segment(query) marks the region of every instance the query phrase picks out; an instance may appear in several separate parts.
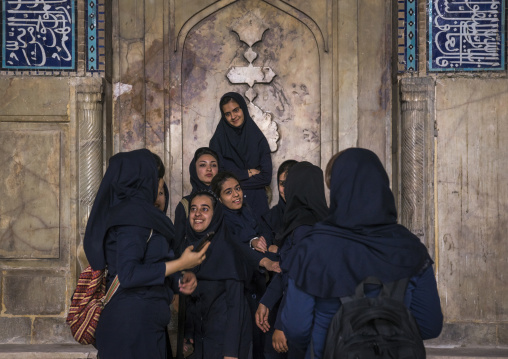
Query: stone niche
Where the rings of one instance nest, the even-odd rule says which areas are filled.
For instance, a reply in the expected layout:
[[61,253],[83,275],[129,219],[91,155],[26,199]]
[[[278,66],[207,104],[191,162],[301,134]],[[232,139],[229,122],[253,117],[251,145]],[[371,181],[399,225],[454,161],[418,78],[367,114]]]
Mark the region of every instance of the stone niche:
[[[299,3],[293,8],[280,1],[255,1],[220,1],[212,6],[197,8],[192,12],[185,9],[185,4],[175,0],[175,28],[170,35],[172,51],[170,62],[171,90],[170,111],[171,173],[172,209],[184,194],[191,192],[188,166],[196,149],[207,145],[220,119],[219,100],[225,92],[235,91],[243,95],[248,103],[250,113],[269,141],[272,152],[273,170],[272,188],[275,194],[271,203],[277,202],[275,179],[278,166],[287,159],[305,160],[321,166],[331,156],[331,141],[327,140],[333,125],[332,121],[322,122],[323,114],[328,115],[330,111],[330,92],[324,92],[332,78],[328,75],[323,79],[330,62],[330,55],[326,50],[326,41],[330,36],[326,24],[327,1],[316,1],[311,5]],[[315,14],[316,18],[311,18],[306,14]]]

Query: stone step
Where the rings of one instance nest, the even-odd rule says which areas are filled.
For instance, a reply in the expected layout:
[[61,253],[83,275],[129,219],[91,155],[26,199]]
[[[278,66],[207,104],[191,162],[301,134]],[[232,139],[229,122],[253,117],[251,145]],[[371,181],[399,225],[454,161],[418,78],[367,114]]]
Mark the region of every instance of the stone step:
[[427,359],[469,359],[473,358],[478,359],[503,359],[508,358],[508,348],[492,348],[488,347],[482,348],[432,348],[426,347]]
[[0,344],[0,359],[97,359],[97,351],[92,345],[66,344]]
[[[97,359],[97,350],[89,345],[87,346],[75,344],[40,344],[36,345],[24,344],[2,344],[0,347],[0,359]],[[427,352],[427,359],[508,359],[508,348],[426,348]]]

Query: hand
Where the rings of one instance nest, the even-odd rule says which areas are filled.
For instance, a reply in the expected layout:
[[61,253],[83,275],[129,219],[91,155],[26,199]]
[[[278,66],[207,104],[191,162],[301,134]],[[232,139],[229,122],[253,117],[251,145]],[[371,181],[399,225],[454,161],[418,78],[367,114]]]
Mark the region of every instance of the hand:
[[193,347],[194,341],[191,337],[190,339],[186,339],[184,340],[183,351],[184,353],[187,352],[191,351],[192,354],[193,350]]
[[267,246],[265,238],[262,236],[252,240],[251,244],[254,249],[262,253],[265,253],[267,250]]
[[260,170],[254,169],[248,169],[249,177],[251,177],[260,173]]
[[275,328],[272,338],[272,344],[275,350],[279,353],[284,353],[288,351],[287,341],[284,332],[280,330],[276,329]]
[[190,269],[200,264],[205,260],[206,256],[206,252],[211,242],[207,242],[204,246],[200,252],[193,252],[194,245],[187,247],[179,259],[181,262],[181,270]]
[[179,282],[179,288],[180,292],[184,294],[189,295],[196,289],[197,285],[197,279],[194,273],[192,272],[185,272],[182,278]]
[[255,314],[255,317],[256,325],[265,333],[269,330],[270,326],[268,322],[269,310],[266,306],[261,303],[260,302],[257,310]]
[[271,245],[268,247],[268,251],[273,253],[277,253],[279,248],[278,247],[277,245]]
[[265,268],[269,271],[280,273],[281,273],[279,262],[275,262],[265,257],[259,262],[259,264],[260,266]]

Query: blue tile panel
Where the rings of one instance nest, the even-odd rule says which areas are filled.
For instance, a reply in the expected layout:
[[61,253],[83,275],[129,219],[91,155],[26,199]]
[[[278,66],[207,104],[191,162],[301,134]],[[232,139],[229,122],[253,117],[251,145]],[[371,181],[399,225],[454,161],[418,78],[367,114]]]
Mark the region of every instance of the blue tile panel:
[[76,39],[75,34],[75,0],[2,0],[2,69],[7,70],[75,70]]
[[428,48],[429,58],[428,63],[429,71],[483,71],[494,70],[499,71],[505,69],[505,0],[476,0],[472,1],[464,0],[460,1],[452,0],[429,0],[429,43]]
[[405,51],[406,71],[417,71],[417,0],[406,0],[405,11]]
[[104,25],[104,20],[102,20],[104,12],[104,5],[101,1],[93,0],[88,0],[86,7],[86,17],[85,26],[87,49],[86,56],[87,72],[102,72],[104,69]]

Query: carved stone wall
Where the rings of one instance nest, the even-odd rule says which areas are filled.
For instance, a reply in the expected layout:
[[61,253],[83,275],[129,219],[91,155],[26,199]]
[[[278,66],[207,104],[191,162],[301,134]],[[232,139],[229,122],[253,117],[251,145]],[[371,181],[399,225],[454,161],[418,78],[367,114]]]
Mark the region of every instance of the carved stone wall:
[[[359,145],[374,150],[392,174],[392,73],[389,65],[392,54],[391,2],[369,2],[354,0],[248,0],[154,0],[148,1],[114,0],[106,3],[107,35],[105,42],[111,62],[106,68],[106,81],[86,75],[83,53],[78,53],[79,72],[66,78],[12,76],[1,79],[0,130],[3,142],[10,144],[0,154],[9,165],[0,187],[0,195],[8,194],[10,203],[0,202],[1,248],[6,257],[1,261],[2,298],[1,327],[10,329],[0,334],[0,342],[35,343],[72,341],[63,322],[77,273],[85,262],[79,247],[94,190],[102,176],[104,159],[100,155],[146,147],[162,156],[168,168],[167,180],[171,189],[171,215],[177,201],[190,189],[187,170],[190,157],[196,148],[207,144],[219,119],[218,99],[226,91],[235,90],[245,95],[272,144],[274,169],[286,158],[308,160],[323,167],[334,152],[347,147]],[[27,235],[35,217],[45,224],[33,236]],[[16,210],[30,220],[14,221],[8,216]],[[78,49],[84,50],[84,33],[78,30]],[[84,4],[78,5],[78,19],[83,19]],[[25,182],[20,182],[16,173],[26,173]],[[30,293],[42,293],[44,285],[50,290],[36,297]],[[18,196],[24,205],[15,207]],[[28,184],[28,191],[22,191],[22,184]]]
[[400,151],[400,171],[401,181],[399,213],[400,223],[408,228],[422,240],[433,255],[434,249],[434,200],[434,157],[434,118],[433,114],[434,86],[434,80],[430,78],[406,78],[401,80],[401,100]]
[[72,93],[69,78],[43,78],[3,77],[0,81],[2,96],[0,103],[0,160],[3,166],[0,176],[0,279],[2,283],[0,293],[2,304],[0,316],[0,343],[44,343],[50,341],[57,343],[68,342],[71,336],[63,323],[69,299],[69,285],[74,282],[75,271],[70,264],[76,242],[75,199],[76,179],[74,175],[76,169],[74,153],[70,151],[74,138],[71,104]]

